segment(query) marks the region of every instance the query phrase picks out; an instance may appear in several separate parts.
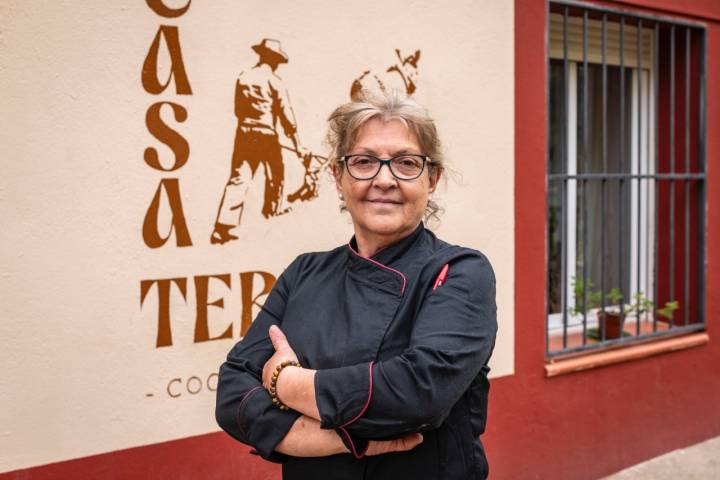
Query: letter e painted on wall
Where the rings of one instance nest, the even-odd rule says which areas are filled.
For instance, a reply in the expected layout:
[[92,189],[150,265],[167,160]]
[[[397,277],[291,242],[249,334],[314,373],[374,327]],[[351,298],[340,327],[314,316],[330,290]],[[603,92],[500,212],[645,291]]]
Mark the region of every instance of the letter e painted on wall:
[[230,274],[223,274],[221,275],[203,275],[195,276],[194,280],[196,292],[196,316],[194,338],[195,343],[221,339],[232,338],[232,323],[226,328],[222,334],[214,337],[210,337],[208,321],[208,307],[213,306],[224,309],[224,300],[222,297],[210,303],[208,299],[209,291],[209,280],[213,278],[221,280],[229,289],[231,285],[231,278]]

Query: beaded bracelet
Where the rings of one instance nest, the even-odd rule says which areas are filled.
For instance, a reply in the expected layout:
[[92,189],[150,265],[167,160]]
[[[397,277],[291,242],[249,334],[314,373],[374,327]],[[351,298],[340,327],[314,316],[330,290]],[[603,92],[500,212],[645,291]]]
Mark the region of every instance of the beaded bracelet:
[[293,366],[300,367],[300,365],[297,361],[287,360],[277,365],[272,375],[269,391],[273,404],[281,410],[289,410],[289,407],[283,403],[279,398],[277,394],[277,380],[281,371],[288,366]]

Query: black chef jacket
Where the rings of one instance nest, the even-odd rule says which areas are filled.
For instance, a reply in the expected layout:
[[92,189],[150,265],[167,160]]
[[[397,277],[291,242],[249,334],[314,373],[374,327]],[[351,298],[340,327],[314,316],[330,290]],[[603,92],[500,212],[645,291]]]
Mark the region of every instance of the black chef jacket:
[[[327,252],[302,254],[282,273],[245,337],[234,346],[220,370],[217,392],[216,418],[220,426],[236,439],[253,447],[264,459],[282,463],[284,480],[321,478],[326,479],[485,479],[489,470],[480,438],[485,428],[489,385],[487,375],[496,332],[495,276],[486,256],[475,250],[446,244],[421,224],[413,233],[369,258],[358,255],[354,237],[349,244]],[[352,453],[313,458],[292,457],[274,451],[300,414],[277,409],[261,383],[263,365],[275,353],[267,332],[272,323],[281,327],[303,367],[316,369],[315,388],[322,428],[335,429]],[[422,432],[424,441],[411,451],[364,457],[367,440],[398,437],[413,432]],[[445,283],[435,288],[438,275],[445,264],[449,266]]]

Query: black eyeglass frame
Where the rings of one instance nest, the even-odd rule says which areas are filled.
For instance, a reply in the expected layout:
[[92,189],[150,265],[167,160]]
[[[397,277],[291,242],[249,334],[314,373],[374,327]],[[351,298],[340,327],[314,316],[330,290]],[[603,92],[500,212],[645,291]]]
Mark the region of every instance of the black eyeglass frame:
[[[339,157],[338,160],[345,164],[345,168],[351,177],[357,180],[371,180],[379,174],[383,165],[386,165],[395,179],[403,181],[410,181],[415,180],[421,176],[425,169],[425,164],[428,163],[432,166],[432,161],[429,156],[418,154],[403,154],[387,159],[381,159],[372,155],[366,154],[354,154]],[[368,157],[379,161],[377,171],[372,176],[361,178],[357,177],[351,173],[348,162],[348,160],[353,157]],[[393,170],[391,162],[396,159],[403,157],[411,157],[420,158],[422,161],[422,166],[419,172],[416,176],[410,178],[398,176]]]

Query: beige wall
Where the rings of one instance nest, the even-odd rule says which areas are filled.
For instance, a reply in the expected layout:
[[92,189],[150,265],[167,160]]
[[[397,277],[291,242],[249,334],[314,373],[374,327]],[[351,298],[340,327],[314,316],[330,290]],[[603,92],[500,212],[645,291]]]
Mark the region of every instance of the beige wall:
[[[34,2],[5,0],[0,6],[0,89],[3,93],[0,192],[2,270],[0,274],[0,366],[0,472],[214,431],[214,373],[239,334],[241,313],[240,272],[265,271],[277,276],[296,255],[304,251],[328,249],[347,241],[352,233],[348,217],[337,212],[337,195],[324,174],[316,200],[294,204],[291,214],[268,219],[261,216],[262,174],[252,186],[237,241],[211,246],[209,238],[230,165],[236,121],[232,108],[235,77],[258,61],[250,47],[265,37],[278,38],[291,61],[278,70],[291,96],[303,145],[323,155],[324,117],[347,98],[352,81],[367,69],[380,72],[396,62],[395,47],[405,54],[421,50],[417,97],[436,117],[451,165],[460,173],[438,196],[447,210],[437,231],[440,238],[480,249],[492,260],[497,276],[500,331],[492,364],[494,377],[513,373],[513,205],[513,1],[365,1],[362,8],[335,1],[195,1],[180,18],[163,19],[142,2]],[[177,95],[173,84],[159,96],[146,92],[139,77],[143,62],[160,25],[178,25],[182,54],[193,95]],[[143,219],[160,179],[179,178],[182,205],[193,246],[176,247],[174,235],[162,248],[149,248],[142,237]],[[167,110],[162,117],[190,143],[188,163],[173,173],[155,170],[142,161],[145,148],[156,147],[164,164],[171,164],[172,152],[146,130],[146,110],[156,101],[173,101],[188,110],[187,121],[177,124]],[[210,336],[218,336],[232,323],[232,339],[194,343],[196,308],[194,276],[230,274],[230,288],[211,278],[208,299],[224,298],[224,308],[208,307]],[[187,300],[172,285],[170,301],[173,346],[157,347],[158,291],[154,284],[141,306],[141,280],[186,278]],[[301,185],[303,171],[292,155],[286,159],[286,194]],[[166,200],[162,200],[161,233],[170,225]],[[160,70],[167,75],[170,61],[162,48]],[[255,275],[254,294],[261,292],[262,280]]]

